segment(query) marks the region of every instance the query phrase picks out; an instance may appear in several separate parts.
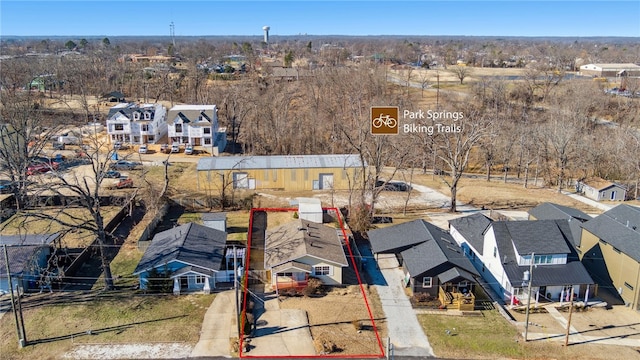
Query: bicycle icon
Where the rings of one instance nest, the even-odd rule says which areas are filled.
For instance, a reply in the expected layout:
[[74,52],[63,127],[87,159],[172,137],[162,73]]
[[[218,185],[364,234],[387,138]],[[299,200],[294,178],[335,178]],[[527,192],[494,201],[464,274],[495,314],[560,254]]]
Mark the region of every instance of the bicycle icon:
[[389,115],[381,115],[380,116],[372,120],[372,126],[375,128],[379,128],[383,126],[390,128],[393,128],[397,126],[397,120]]

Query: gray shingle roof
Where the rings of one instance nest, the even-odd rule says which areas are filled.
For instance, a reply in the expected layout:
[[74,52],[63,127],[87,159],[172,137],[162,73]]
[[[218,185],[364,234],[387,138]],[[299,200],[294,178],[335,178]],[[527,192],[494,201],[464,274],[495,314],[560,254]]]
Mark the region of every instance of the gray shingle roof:
[[430,233],[432,239],[428,240],[402,251],[401,254],[405,267],[413,277],[418,276],[443,264],[447,263],[453,266],[463,269],[472,274],[478,275],[476,270],[452,237],[445,231],[426,222],[424,222],[432,226],[425,227]]
[[437,228],[436,226],[423,220],[415,220],[413,221],[391,226],[385,228],[367,231],[367,233],[374,253],[391,253],[400,252],[408,247],[418,244],[425,241],[433,239],[431,232],[428,228]]
[[192,223],[188,223],[156,234],[142,257],[133,274],[137,274],[158,266],[162,266],[172,261],[176,261],[214,271],[220,270],[223,262],[227,235],[225,232],[200,225]]
[[462,269],[455,267],[453,267],[448,270],[438,275],[441,284],[449,282],[458,278],[463,278],[470,281],[475,282],[476,280],[472,274]]
[[531,209],[528,213],[534,217],[538,220],[544,220],[567,219],[573,218],[581,221],[582,222],[592,219],[592,217],[581,211],[577,209],[549,202],[545,202]]
[[635,260],[640,262],[640,208],[623,204],[615,207],[609,210],[597,217],[582,224],[583,228]]
[[23,245],[37,245],[50,244],[61,236],[58,232],[53,234],[31,234],[9,235],[4,235],[0,236],[0,245],[16,246]]
[[476,213],[471,215],[454,219],[449,221],[450,227],[454,227],[473,247],[481,256],[483,253],[484,237],[483,233],[491,223],[491,219],[480,213]]
[[265,268],[271,268],[284,263],[297,260],[305,256],[311,256],[317,258],[343,266],[348,266],[347,260],[338,234],[334,228],[302,219],[299,219],[270,229],[266,231],[264,260],[265,262]]
[[128,118],[133,121],[133,113],[137,112],[141,114],[139,121],[150,121],[144,119],[144,113],[149,111],[150,115],[150,120],[154,120],[156,107],[154,106],[141,106],[137,104],[133,103],[122,103],[110,108],[109,113],[108,111],[107,119],[111,119],[115,115],[119,113],[123,114]]
[[328,155],[284,155],[262,156],[236,156],[210,157],[199,159],[197,167],[197,171],[220,170],[235,170],[258,169],[283,169],[288,168],[292,169],[307,168],[358,168],[362,166],[359,156],[354,154],[330,154]]
[[[532,282],[532,286],[553,286],[572,285],[593,284],[594,282],[581,262],[577,261],[573,261],[566,264],[548,265],[543,265],[535,266],[533,270]],[[516,264],[509,264],[504,266],[506,273],[511,284],[516,287],[521,287],[524,272],[529,270],[530,266],[519,266]]]
[[[29,265],[33,259],[35,252],[40,248],[49,245],[25,245],[23,246],[11,246],[7,247],[7,254],[9,261],[10,270],[13,277],[22,275],[25,270],[29,270]],[[0,277],[7,277],[5,253],[0,253]]]
[[[564,235],[554,220],[537,220],[535,221],[510,221],[502,222],[506,229],[507,233],[501,233],[501,235],[506,236],[511,239],[517,251],[521,255],[525,255],[534,252],[537,254],[568,254],[572,251],[567,244]],[[495,226],[497,221],[492,224]]]

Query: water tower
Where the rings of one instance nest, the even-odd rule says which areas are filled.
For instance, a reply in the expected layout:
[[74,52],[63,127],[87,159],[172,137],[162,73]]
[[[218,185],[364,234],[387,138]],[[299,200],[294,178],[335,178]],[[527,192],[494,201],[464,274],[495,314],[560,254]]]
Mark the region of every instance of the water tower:
[[263,26],[264,34],[264,42],[268,44],[269,42],[269,33],[270,27],[268,26]]

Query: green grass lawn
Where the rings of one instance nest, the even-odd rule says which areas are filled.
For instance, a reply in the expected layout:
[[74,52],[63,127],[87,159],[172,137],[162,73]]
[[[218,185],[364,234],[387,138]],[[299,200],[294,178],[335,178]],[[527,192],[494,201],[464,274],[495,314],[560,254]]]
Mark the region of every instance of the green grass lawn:
[[239,240],[246,241],[247,239],[250,211],[235,211],[227,213],[227,240]]
[[[125,343],[148,342],[183,342],[195,344],[199,339],[202,321],[207,308],[214,299],[214,295],[135,295],[129,292],[109,292],[111,293],[85,295],[78,293],[34,296],[23,301],[25,326],[28,341],[32,344],[23,349],[18,349],[13,316],[5,316],[0,319],[0,359],[58,359],[76,343]],[[91,335],[87,334],[88,329],[92,331]]]
[[[418,315],[418,319],[428,337],[436,355],[440,357],[467,359],[507,357],[508,358],[521,358],[524,354],[523,349],[519,342],[516,342],[518,335],[517,329],[506,321],[495,309],[491,311],[482,311],[483,317],[467,317],[440,315]],[[445,330],[450,330],[453,335],[447,335]]]

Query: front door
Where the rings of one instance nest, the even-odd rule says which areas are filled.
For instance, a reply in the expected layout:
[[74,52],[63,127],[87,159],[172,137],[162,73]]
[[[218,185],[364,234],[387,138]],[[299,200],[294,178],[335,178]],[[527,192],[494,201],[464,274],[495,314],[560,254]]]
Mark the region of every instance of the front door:
[[181,276],[180,279],[180,286],[181,290],[185,290],[188,289],[188,277],[186,276]]
[[333,174],[320,174],[320,182],[319,180],[320,185],[320,189],[332,189],[333,187],[334,181]]

